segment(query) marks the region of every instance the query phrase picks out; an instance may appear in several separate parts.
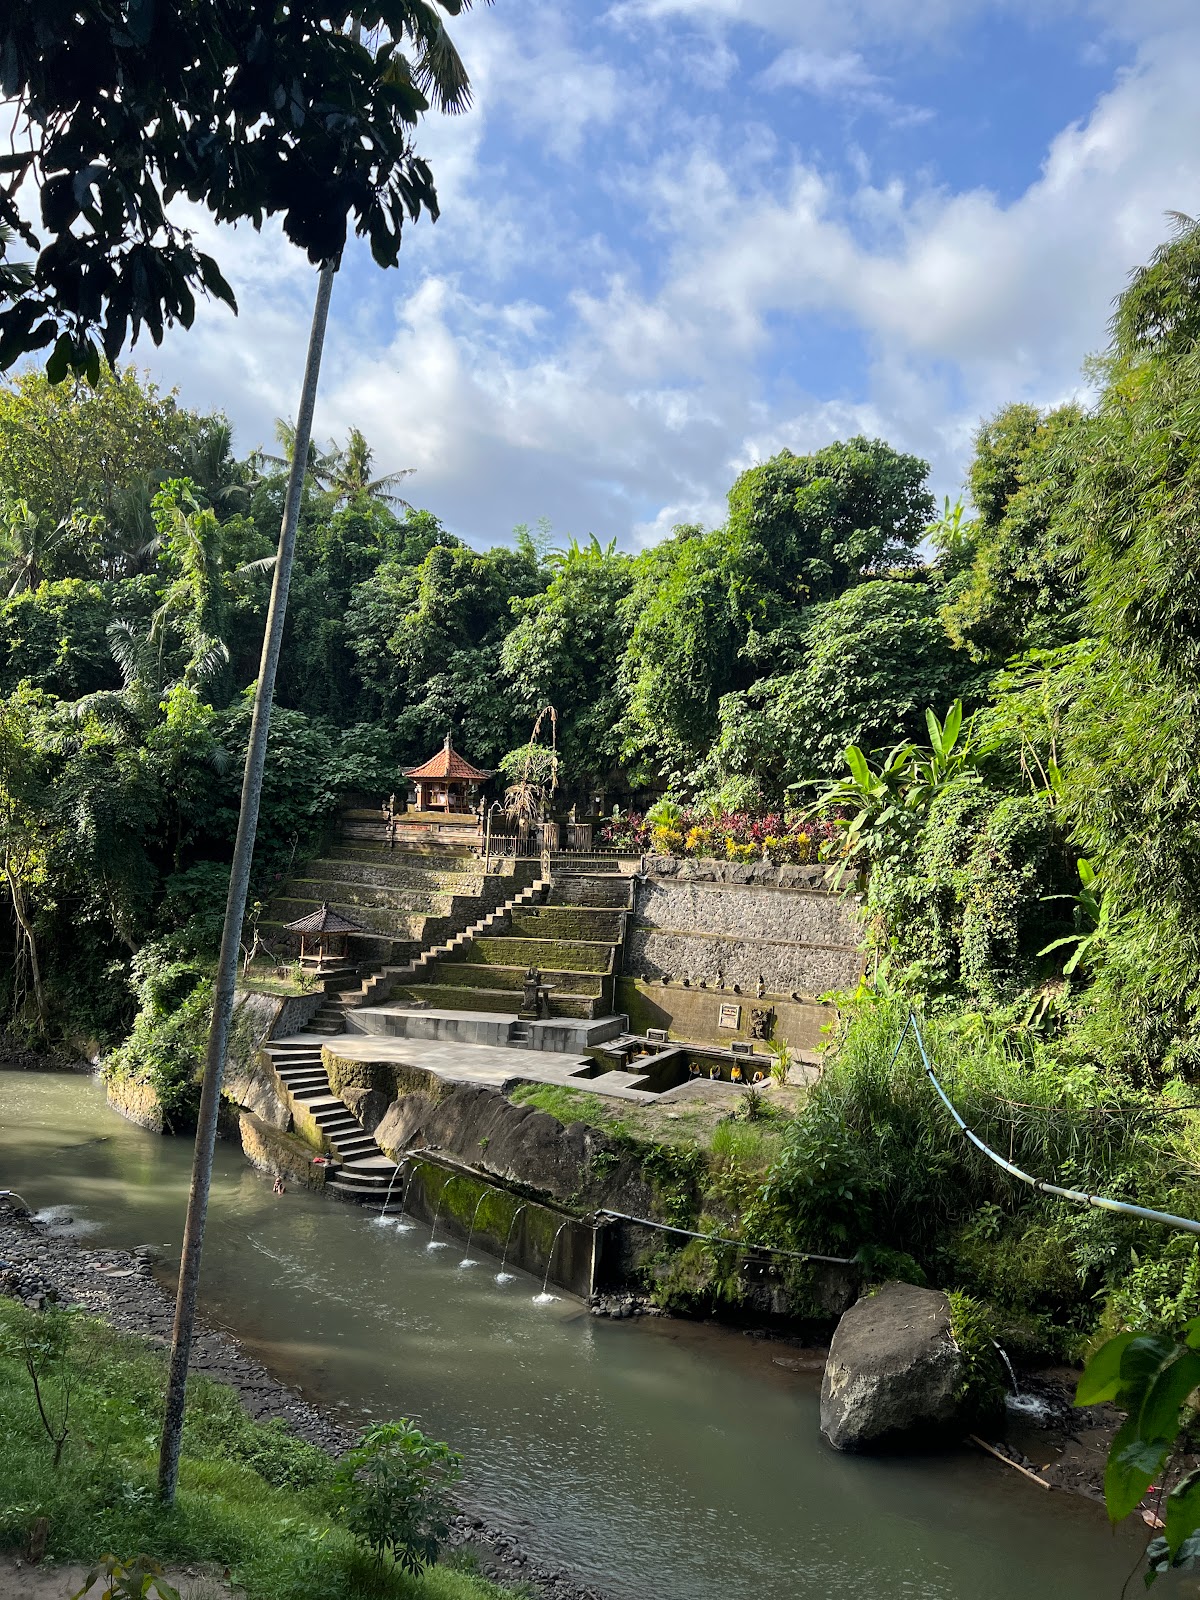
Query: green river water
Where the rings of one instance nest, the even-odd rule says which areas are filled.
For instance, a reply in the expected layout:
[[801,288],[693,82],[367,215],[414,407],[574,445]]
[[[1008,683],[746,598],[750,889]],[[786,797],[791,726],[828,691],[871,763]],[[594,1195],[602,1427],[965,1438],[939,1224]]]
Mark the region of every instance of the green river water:
[[[537,1304],[539,1285],[521,1273],[498,1285],[496,1262],[476,1250],[477,1264],[462,1265],[462,1244],[427,1249],[428,1229],[381,1227],[359,1210],[296,1191],[273,1197],[270,1184],[227,1145],[218,1149],[204,1262],[203,1303],[207,1320],[231,1331],[274,1372],[317,1402],[357,1417],[409,1415],[465,1453],[472,1501],[547,1563],[571,1567],[620,1600],[1033,1600],[1117,1600],[1143,1539],[1129,1529],[1110,1534],[1101,1509],[1070,1496],[1052,1496],[972,1452],[928,1459],[878,1460],[838,1455],[818,1433],[818,1376],[782,1369],[778,1344],[664,1319],[609,1323],[565,1297]],[[108,1110],[96,1081],[80,1076],[2,1072],[0,1076],[0,1183],[101,1245],[159,1245],[167,1267],[177,1258],[191,1157],[190,1142],[145,1134]],[[1160,1584],[1155,1594],[1196,1594],[1196,1587]]]

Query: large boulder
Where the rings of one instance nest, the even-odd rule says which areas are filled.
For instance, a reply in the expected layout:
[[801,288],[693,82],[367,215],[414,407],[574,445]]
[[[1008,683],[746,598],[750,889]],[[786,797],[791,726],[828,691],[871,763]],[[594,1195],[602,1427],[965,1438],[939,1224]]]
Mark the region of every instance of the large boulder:
[[969,1403],[968,1359],[954,1337],[950,1304],[943,1293],[903,1283],[889,1283],[877,1293],[856,1302],[841,1318],[830,1347],[821,1391],[820,1426],[832,1445],[841,1450],[859,1450],[901,1442],[928,1443],[961,1420]]

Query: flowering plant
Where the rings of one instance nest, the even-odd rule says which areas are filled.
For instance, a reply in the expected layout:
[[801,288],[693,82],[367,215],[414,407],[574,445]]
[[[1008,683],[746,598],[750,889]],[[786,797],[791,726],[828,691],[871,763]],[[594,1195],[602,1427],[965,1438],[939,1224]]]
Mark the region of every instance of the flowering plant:
[[840,850],[842,829],[836,818],[788,821],[782,813],[721,812],[715,809],[673,808],[669,819],[656,814],[655,819],[636,813],[619,814],[599,829],[599,841],[609,848],[630,853],[655,853],[749,863],[765,858],[778,863],[803,864],[826,860],[834,849]]

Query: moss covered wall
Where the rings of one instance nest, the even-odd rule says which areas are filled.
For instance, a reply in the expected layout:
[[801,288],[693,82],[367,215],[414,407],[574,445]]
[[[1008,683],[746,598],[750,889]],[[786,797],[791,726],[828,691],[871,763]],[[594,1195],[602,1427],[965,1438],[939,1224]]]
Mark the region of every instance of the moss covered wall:
[[437,1239],[464,1244],[470,1237],[473,1251],[477,1248],[539,1279],[549,1274],[549,1282],[582,1296],[590,1292],[593,1253],[591,1225],[562,1211],[469,1174],[445,1167],[430,1159],[411,1158],[401,1180],[406,1212],[434,1228]]
[[313,1165],[313,1150],[303,1139],[271,1124],[248,1112],[243,1112],[239,1119],[239,1132],[244,1153],[255,1167],[313,1189],[323,1189],[327,1169]]
[[109,1105],[132,1123],[159,1134],[164,1132],[163,1111],[157,1094],[151,1085],[135,1078],[127,1077],[118,1079],[109,1079],[106,1083],[106,1096]]
[[[769,1009],[774,1013],[771,1038],[785,1041],[796,1049],[815,1050],[823,1039],[822,1028],[836,1016],[833,1006],[771,998],[758,1000],[752,995],[683,986],[677,982],[666,985],[624,977],[617,979],[615,1009],[629,1016],[631,1031],[643,1035],[648,1028],[666,1029],[670,1038],[727,1045],[734,1040],[751,1040],[751,1011],[757,1009]],[[735,1031],[718,1027],[721,1005],[734,1004],[740,1008],[739,1026]]]

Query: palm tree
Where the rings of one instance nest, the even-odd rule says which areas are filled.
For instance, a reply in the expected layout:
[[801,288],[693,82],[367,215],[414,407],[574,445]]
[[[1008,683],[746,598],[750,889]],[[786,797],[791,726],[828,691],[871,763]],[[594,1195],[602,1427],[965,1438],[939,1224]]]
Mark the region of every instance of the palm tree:
[[74,519],[66,518],[54,525],[30,509],[25,499],[9,501],[4,508],[3,552],[6,562],[5,581],[9,583],[7,594],[10,599],[23,591],[37,589],[48,575],[54,555],[70,542],[79,530]]
[[336,464],[329,478],[328,488],[337,496],[339,504],[364,496],[406,509],[412,509],[408,502],[394,492],[394,487],[415,472],[415,468],[401,469],[372,479],[373,452],[365,437],[359,429],[352,427],[349,431],[346,447],[337,454]]
[[[298,427],[288,419],[276,418],[275,433],[281,453],[272,453],[259,449],[252,454],[252,464],[259,470],[264,463],[282,472],[290,472],[295,455]],[[310,435],[305,450],[307,462],[305,477],[306,486],[322,491],[329,490],[331,477],[337,467],[340,454],[335,442],[331,440],[326,451],[319,451]]]
[[[212,509],[201,508],[194,494],[184,489],[173,502],[159,509],[157,547],[168,554],[176,571],[152,617],[149,639],[161,648],[168,624],[175,622],[190,653],[182,681],[193,687],[210,680],[230,659],[224,638],[226,611],[221,526]],[[276,563],[275,554],[235,568],[237,574],[270,571]]]
[[[168,1504],[174,1501],[181,1449],[187,1372],[194,1330],[200,1270],[223,1075],[230,1034],[249,881],[262,788],[272,702],[282,639],[326,327],[337,261],[327,261],[320,270],[259,673],[254,702],[220,954],[214,983],[213,1011],[201,1090],[192,1178],[183,1241],[159,1462],[158,1495]],[[402,16],[404,24],[390,38],[374,37],[368,48],[373,62],[414,82],[433,107],[444,112],[460,112],[470,105],[471,93],[466,70],[443,23],[442,11],[456,16],[469,9],[473,0],[399,0],[390,14]],[[361,29],[351,23],[361,45]]]

